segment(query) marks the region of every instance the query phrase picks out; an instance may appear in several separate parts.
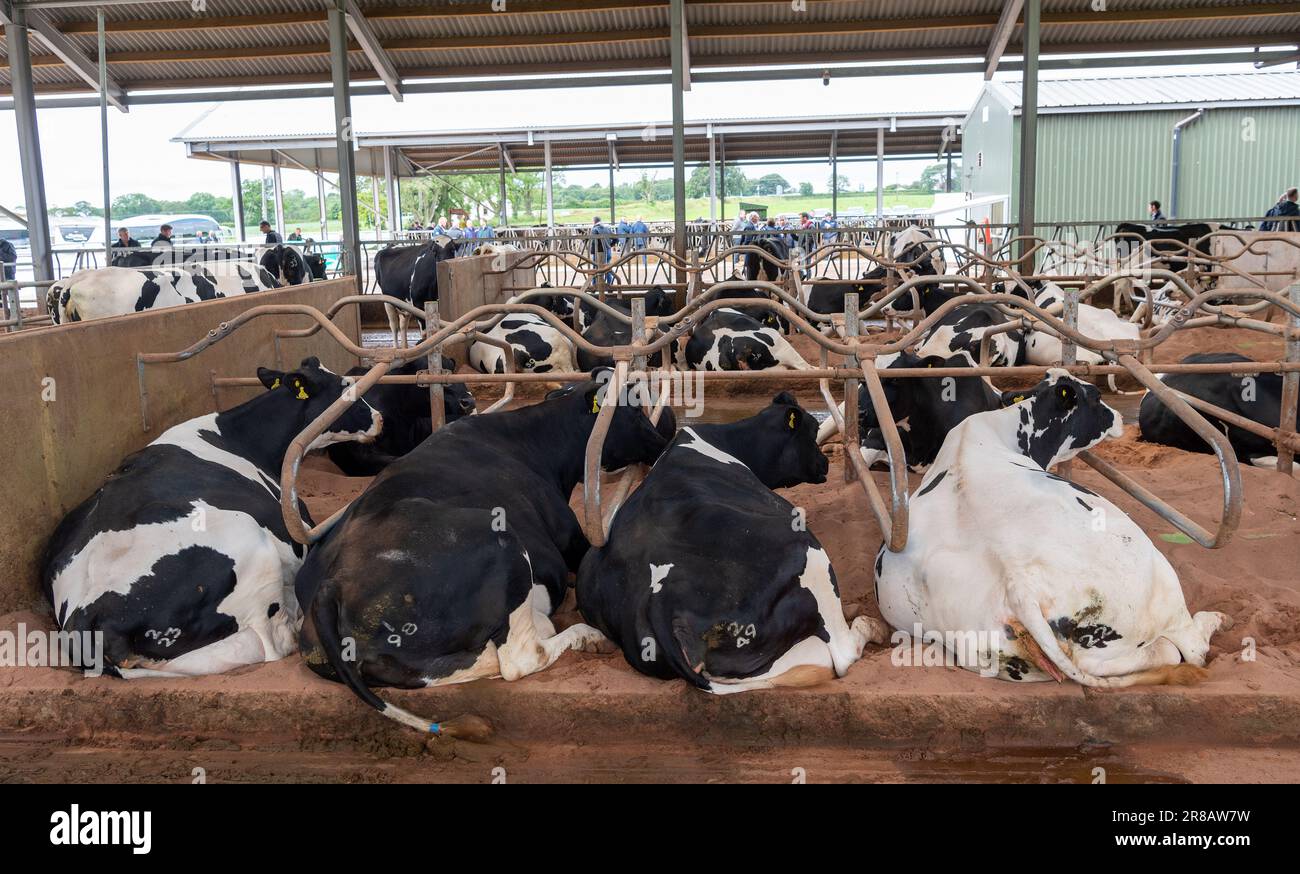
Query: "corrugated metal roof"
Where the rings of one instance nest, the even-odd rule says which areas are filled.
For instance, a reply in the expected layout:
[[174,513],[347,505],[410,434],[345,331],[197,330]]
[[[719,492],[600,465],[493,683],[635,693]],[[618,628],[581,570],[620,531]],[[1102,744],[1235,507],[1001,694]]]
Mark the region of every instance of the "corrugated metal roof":
[[[667,0],[510,0],[501,12],[488,0],[357,0],[400,75],[410,78],[453,75],[462,70],[475,77],[515,73],[515,67],[553,74],[613,70],[631,73],[665,70],[669,62],[669,5]],[[685,6],[692,64],[701,68],[910,59],[935,60],[982,57],[1003,4],[1002,0],[842,0],[796,4],[783,0],[692,0]],[[200,12],[183,3],[106,4],[110,73],[127,90],[329,82],[325,4],[317,0],[208,0]],[[1042,53],[1148,52],[1160,48],[1293,44],[1300,32],[1300,5],[1252,0],[1117,0],[1099,12],[1094,0],[1043,0]],[[43,13],[90,56],[96,43],[94,7],[42,9]],[[86,89],[84,84],[59,63],[35,68],[38,93]],[[355,49],[349,60],[357,81],[377,78],[365,56]],[[0,64],[0,94],[8,94],[9,70]],[[1007,51],[1015,55],[1020,39],[1017,27]]]
[[[1109,77],[1061,80],[1040,80],[1038,98],[1039,110],[1163,106],[1197,106],[1218,104],[1273,103],[1284,101],[1300,101],[1300,72],[1257,72],[1253,73],[1154,76],[1150,77]],[[991,85],[1014,106],[1020,108],[1021,81],[1007,81]]]

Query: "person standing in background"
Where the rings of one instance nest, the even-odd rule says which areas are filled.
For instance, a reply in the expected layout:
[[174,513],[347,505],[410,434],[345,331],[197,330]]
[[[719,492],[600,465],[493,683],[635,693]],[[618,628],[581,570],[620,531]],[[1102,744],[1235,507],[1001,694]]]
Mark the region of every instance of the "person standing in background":
[[[1296,203],[1300,195],[1300,189],[1292,187],[1283,193],[1275,205],[1266,213],[1267,217],[1283,218],[1300,216],[1300,204]],[[1293,221],[1282,221],[1262,222],[1259,229],[1263,232],[1278,231],[1300,231],[1300,222],[1292,220]]]
[[259,224],[259,231],[265,235],[265,244],[269,246],[282,244],[283,240],[280,234],[273,229],[268,221],[264,220]]
[[1157,200],[1153,200],[1148,203],[1149,216],[1149,220],[1153,223],[1164,221],[1166,218],[1161,210],[1161,203]]

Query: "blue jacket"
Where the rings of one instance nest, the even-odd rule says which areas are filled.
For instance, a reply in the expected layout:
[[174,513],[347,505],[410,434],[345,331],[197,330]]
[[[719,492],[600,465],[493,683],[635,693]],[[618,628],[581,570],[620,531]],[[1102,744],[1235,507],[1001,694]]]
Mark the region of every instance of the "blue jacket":
[[[1289,216],[1300,216],[1300,204],[1289,200],[1281,200],[1265,214],[1273,217]],[[1289,230],[1300,230],[1300,222],[1262,222],[1259,227],[1260,231]]]

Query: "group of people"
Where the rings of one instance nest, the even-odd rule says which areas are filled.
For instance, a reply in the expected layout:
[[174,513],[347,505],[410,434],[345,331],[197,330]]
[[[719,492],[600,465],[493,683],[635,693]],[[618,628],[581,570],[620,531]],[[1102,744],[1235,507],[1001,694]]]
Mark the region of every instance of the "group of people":
[[428,231],[457,240],[481,240],[496,239],[495,228],[485,219],[480,219],[477,225],[471,223],[463,216],[454,222],[445,215],[434,223],[430,223],[422,227],[419,221],[413,221],[408,230],[415,231]]
[[[1266,220],[1260,223],[1259,228],[1261,232],[1300,230],[1300,191],[1297,187],[1291,187],[1282,193],[1275,204],[1265,213]],[[1159,200],[1151,200],[1148,204],[1149,221],[1156,226],[1168,220],[1164,214]]]

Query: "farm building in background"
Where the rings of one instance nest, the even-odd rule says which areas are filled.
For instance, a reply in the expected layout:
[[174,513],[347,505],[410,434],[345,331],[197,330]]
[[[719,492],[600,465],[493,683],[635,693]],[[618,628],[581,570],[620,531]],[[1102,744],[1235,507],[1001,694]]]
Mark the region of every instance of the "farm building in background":
[[[1147,220],[1147,202],[1159,199],[1170,218],[1259,218],[1287,187],[1300,184],[1300,72],[1254,73],[1040,81],[1039,88],[1036,217],[1038,223],[1098,220]],[[1007,195],[1006,205],[995,203],[986,214],[993,223],[1016,220],[1020,134],[1020,81],[988,82],[963,124],[963,184],[972,199]],[[1182,122],[1176,188],[1173,170],[1176,125]]]

